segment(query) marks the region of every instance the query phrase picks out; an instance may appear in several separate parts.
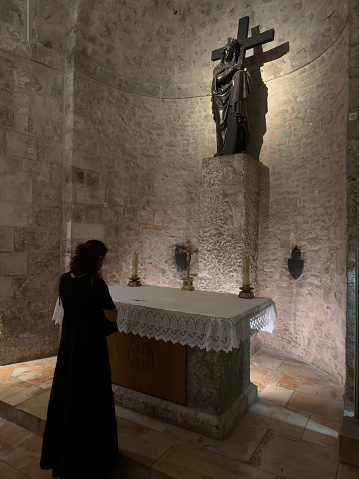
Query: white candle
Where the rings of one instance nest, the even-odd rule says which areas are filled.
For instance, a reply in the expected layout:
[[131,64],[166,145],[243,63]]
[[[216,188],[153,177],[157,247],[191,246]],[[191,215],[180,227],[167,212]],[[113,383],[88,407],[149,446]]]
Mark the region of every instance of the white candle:
[[243,286],[250,286],[249,275],[249,258],[243,258],[243,265],[242,263],[243,271]]
[[132,278],[137,278],[138,276],[138,255],[135,251],[132,256]]

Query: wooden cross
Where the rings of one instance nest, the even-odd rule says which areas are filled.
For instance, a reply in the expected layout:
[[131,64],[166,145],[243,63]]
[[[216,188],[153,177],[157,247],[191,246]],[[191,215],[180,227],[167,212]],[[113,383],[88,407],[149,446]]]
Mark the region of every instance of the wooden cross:
[[[249,21],[249,17],[247,16],[239,19],[238,26],[237,40],[240,46],[240,51],[238,61],[244,67],[245,52],[247,50],[274,40],[274,29],[271,29],[264,32],[253,37],[247,38],[248,33]],[[214,61],[221,59],[224,47],[212,51],[211,60]]]

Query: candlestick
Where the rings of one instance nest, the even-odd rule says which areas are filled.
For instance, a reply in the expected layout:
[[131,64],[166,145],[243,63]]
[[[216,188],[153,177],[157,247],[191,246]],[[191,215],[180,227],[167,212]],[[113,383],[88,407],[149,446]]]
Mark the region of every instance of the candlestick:
[[132,254],[132,274],[129,280],[128,286],[135,287],[141,286],[142,285],[139,277],[138,276],[138,255],[136,251]]
[[246,299],[250,299],[254,298],[254,295],[252,291],[254,289],[250,287],[249,272],[249,258],[243,258],[242,262],[243,274],[243,286],[239,289],[241,290],[238,296],[239,298]]
[[243,272],[243,286],[248,286],[250,285],[249,274],[249,258],[243,258],[243,264],[242,262]]
[[135,251],[132,256],[132,278],[137,278],[138,276],[138,255]]

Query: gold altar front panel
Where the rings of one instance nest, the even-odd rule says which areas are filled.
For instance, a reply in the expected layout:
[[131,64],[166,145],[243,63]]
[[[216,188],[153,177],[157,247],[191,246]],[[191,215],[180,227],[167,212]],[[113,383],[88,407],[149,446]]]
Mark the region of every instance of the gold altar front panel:
[[184,405],[186,401],[186,346],[160,340],[151,339],[130,333],[117,332],[107,337],[112,377],[112,382],[121,386],[176,403]]

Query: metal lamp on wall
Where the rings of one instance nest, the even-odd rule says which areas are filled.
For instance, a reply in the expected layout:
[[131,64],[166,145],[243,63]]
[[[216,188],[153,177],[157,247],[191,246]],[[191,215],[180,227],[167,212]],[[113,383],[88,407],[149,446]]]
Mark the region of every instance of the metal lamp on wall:
[[304,260],[301,259],[301,254],[300,250],[296,245],[292,250],[291,256],[292,257],[288,259],[288,267],[290,272],[294,279],[298,279],[301,275],[303,271],[304,265]]

